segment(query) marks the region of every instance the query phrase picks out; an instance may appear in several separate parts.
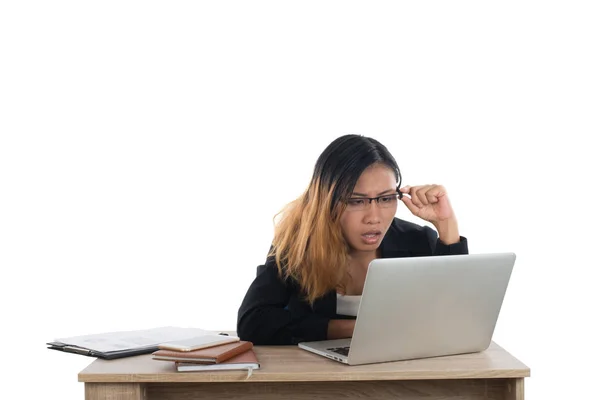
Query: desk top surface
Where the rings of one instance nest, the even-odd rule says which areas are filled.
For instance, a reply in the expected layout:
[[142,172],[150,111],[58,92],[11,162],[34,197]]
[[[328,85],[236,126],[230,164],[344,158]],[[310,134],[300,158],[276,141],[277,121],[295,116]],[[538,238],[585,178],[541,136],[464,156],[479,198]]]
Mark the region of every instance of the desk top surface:
[[260,369],[254,371],[248,379],[246,371],[223,371],[177,372],[173,362],[153,360],[150,354],[113,360],[97,359],[78,374],[79,382],[144,382],[148,383],[175,382],[280,382],[390,380],[460,379],[511,378],[528,377],[530,373],[529,368],[493,341],[489,348],[483,352],[451,356],[353,366],[348,366],[301,349],[296,346],[255,346],[254,350],[260,363]]

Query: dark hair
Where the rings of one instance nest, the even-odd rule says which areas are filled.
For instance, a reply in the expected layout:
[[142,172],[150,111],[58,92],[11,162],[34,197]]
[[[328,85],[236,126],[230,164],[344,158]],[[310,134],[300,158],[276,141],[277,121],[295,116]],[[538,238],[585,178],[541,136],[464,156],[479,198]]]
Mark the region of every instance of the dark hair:
[[330,207],[332,212],[339,201],[349,198],[360,176],[366,168],[375,163],[381,163],[386,165],[394,172],[398,186],[400,186],[402,178],[397,162],[385,146],[375,139],[355,134],[348,134],[335,139],[320,155],[315,166],[311,183],[319,182],[327,193],[331,187],[335,186]]
[[330,144],[318,158],[311,181],[304,193],[298,198],[291,202],[275,216],[274,221],[280,214],[282,218],[276,223],[274,239],[269,253],[274,259],[280,274],[294,278],[306,294],[307,300],[311,303],[331,289],[339,287],[345,275],[349,254],[349,246],[345,239],[339,222],[345,205],[345,200],[349,198],[360,176],[365,169],[376,163],[381,163],[390,167],[394,172],[399,186],[401,179],[400,171],[395,160],[384,145],[374,139],[352,134],[339,137]]

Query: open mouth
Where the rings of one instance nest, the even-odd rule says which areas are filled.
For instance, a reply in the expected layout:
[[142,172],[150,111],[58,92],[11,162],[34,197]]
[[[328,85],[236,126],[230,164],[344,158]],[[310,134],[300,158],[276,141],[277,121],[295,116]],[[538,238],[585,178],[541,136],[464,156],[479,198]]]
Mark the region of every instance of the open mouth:
[[383,232],[379,231],[370,231],[362,234],[361,237],[365,243],[370,244],[372,244],[378,242]]

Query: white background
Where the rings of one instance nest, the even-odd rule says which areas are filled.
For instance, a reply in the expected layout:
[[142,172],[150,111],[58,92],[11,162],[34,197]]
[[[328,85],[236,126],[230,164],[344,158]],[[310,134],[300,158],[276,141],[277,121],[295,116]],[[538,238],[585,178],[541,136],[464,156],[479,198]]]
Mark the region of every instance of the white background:
[[[515,251],[518,258],[493,339],[533,369],[526,383],[526,399],[587,398],[597,391],[598,328],[597,291],[598,164],[592,140],[600,131],[599,7],[591,1],[413,2],[246,2],[6,1],[0,7],[0,246],[3,361],[11,387],[27,397],[83,398],[83,386],[76,374],[94,359],[46,350],[45,342],[59,337],[170,325],[235,330],[237,308],[271,242],[273,214],[305,189],[319,153],[337,136],[355,132],[379,139],[395,155],[407,184],[444,183],[472,252]],[[417,222],[402,205],[396,216]]]

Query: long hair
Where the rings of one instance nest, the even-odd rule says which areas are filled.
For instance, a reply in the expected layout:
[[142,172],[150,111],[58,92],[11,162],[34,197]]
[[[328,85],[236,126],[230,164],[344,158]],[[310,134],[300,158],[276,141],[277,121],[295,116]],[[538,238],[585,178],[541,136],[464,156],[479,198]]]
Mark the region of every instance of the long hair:
[[306,300],[311,304],[317,299],[340,285],[347,269],[350,248],[343,236],[340,221],[347,200],[351,195],[360,176],[365,169],[376,163],[387,165],[395,174],[399,186],[401,179],[400,170],[395,160],[386,147],[376,140],[360,135],[351,134],[342,136],[331,142],[318,158],[310,183],[302,195],[285,206],[274,218],[281,217],[275,224],[275,233],[269,256],[274,258],[280,274],[286,278],[293,278],[304,292]]

